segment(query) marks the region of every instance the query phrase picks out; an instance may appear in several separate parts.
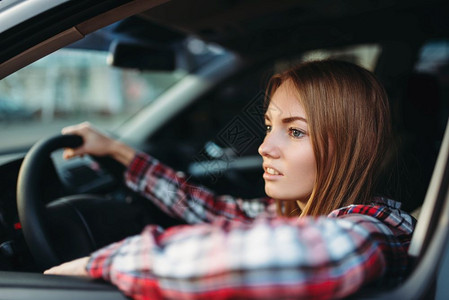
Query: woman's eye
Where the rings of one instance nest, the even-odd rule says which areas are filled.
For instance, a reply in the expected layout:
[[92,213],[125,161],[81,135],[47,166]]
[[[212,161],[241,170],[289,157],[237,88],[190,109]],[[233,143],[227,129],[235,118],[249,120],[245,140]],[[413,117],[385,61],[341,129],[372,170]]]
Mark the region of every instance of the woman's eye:
[[305,133],[297,129],[291,128],[288,130],[290,131],[290,135],[295,138],[301,138]]

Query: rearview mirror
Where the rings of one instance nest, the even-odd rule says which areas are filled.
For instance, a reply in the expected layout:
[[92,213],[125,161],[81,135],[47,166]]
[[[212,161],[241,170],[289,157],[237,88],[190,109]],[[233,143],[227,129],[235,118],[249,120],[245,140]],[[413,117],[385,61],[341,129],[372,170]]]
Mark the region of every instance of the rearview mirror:
[[176,55],[174,50],[167,48],[159,48],[135,43],[119,42],[115,42],[111,44],[109,53],[108,62],[110,65],[122,68],[128,68],[142,70],[167,71],[171,71],[175,70],[176,64]]

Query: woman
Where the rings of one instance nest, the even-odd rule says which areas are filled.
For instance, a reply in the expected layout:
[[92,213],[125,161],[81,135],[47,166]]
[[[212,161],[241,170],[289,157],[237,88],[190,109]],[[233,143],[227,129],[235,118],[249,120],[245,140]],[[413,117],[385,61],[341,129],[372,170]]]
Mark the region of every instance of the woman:
[[265,118],[267,134],[258,151],[263,158],[265,190],[269,198],[243,201],[229,196],[216,196],[211,191],[191,185],[180,175],[151,157],[99,133],[87,124],[66,128],[63,133],[78,134],[84,138],[84,145],[77,149],[66,149],[64,156],[68,158],[87,153],[97,155],[109,155],[128,166],[125,178],[129,187],[142,193],[169,214],[187,221],[190,225],[173,227],[165,231],[158,226],[148,226],[140,235],[128,238],[97,251],[90,256],[50,269],[46,274],[69,274],[104,278],[115,284],[125,293],[136,299],[183,298],[215,299],[220,298],[341,298],[353,293],[366,284],[395,284],[405,277],[408,265],[407,251],[415,221],[407,214],[399,209],[400,203],[375,195],[391,135],[387,97],[382,87],[371,73],[353,64],[329,60],[305,63],[275,76],[270,80]]

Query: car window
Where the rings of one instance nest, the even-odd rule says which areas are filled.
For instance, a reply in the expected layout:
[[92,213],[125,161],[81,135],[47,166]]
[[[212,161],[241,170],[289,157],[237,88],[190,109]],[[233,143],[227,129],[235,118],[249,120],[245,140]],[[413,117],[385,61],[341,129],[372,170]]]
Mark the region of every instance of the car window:
[[324,49],[320,49],[314,50],[307,52],[302,56],[302,60],[306,61],[313,60],[319,60],[326,59],[330,58],[343,60],[358,64],[367,69],[374,72],[376,66],[377,60],[381,51],[381,46],[377,44],[359,44],[355,45],[347,46],[342,48]]
[[0,81],[0,149],[0,153],[15,150],[29,146],[40,138],[59,133],[64,126],[75,124],[82,121],[88,120],[103,129],[112,130],[154,99],[185,75],[185,71],[180,70],[170,71],[139,71],[131,69],[123,69],[111,67],[108,63],[108,51],[103,51],[67,48],[58,51],[16,72]]
[[448,118],[449,108],[446,100],[449,90],[448,70],[449,56],[449,40],[428,40],[417,51],[415,63],[409,73],[400,76],[399,80],[403,86],[396,93],[396,99],[392,106],[396,137],[396,143],[398,147],[398,158],[399,174],[395,176],[398,183],[395,189],[394,197],[403,203],[403,209],[411,212],[415,217],[419,217],[419,213],[432,175]]
[[373,72],[374,73],[378,58],[383,48],[378,44],[357,44],[343,47],[322,49],[314,49],[303,53],[296,58],[282,59],[277,61],[275,65],[275,70],[281,70],[292,64],[305,61],[329,59],[338,59],[355,63]]
[[[425,74],[429,77],[429,88],[433,88],[434,94],[430,95],[432,97],[437,97],[437,103],[426,100],[426,106],[428,106],[427,113],[431,108],[437,110],[439,131],[441,132],[446,125],[447,119],[449,112],[449,102],[443,99],[447,99],[449,94],[449,39],[442,39],[440,40],[433,40],[426,42],[420,50],[418,59],[414,69],[415,73]],[[425,95],[422,93],[418,96],[429,98],[429,93]],[[433,83],[430,83],[431,77],[434,85],[430,86]],[[435,93],[439,93],[436,96]]]
[[[415,139],[410,137],[406,140],[409,145],[419,144],[421,151],[416,151],[416,147],[408,147],[407,153],[411,153],[413,158],[410,171],[415,179],[409,184],[416,187],[419,193],[421,185],[424,191],[418,194],[421,198],[427,190],[431,175],[438,181],[443,179],[432,174],[435,164],[435,157],[442,143],[444,130],[448,121],[449,109],[448,97],[449,93],[449,39],[427,40],[420,49],[410,78],[407,85],[406,94],[411,101],[403,104],[403,109],[411,115],[404,122],[404,128],[408,131],[414,131]],[[427,267],[433,263],[440,265],[439,274],[437,278],[435,299],[446,299],[449,292],[447,281],[449,273],[447,266],[449,262],[447,252],[447,243],[440,239],[436,242],[434,237],[427,245],[429,254],[438,261],[423,261]],[[445,252],[444,259],[439,259],[430,248],[430,242],[439,246],[438,242],[445,244]],[[435,213],[431,215],[431,219],[427,220],[424,212],[421,221],[436,223]],[[418,247],[425,247],[419,242],[425,243],[428,237],[418,236]],[[430,227],[431,232],[426,233],[433,235],[439,231],[434,227]],[[420,217],[420,205],[414,212],[414,216]],[[443,186],[439,192],[444,194],[448,186]],[[411,249],[415,250],[417,245],[412,242]],[[439,220],[441,223],[441,216],[437,215]],[[443,162],[438,166],[442,169]],[[420,274],[420,280],[425,277]],[[443,148],[440,155],[445,153]],[[437,167],[434,172],[438,174]],[[435,202],[439,197],[435,196]],[[416,229],[415,235],[419,233]]]

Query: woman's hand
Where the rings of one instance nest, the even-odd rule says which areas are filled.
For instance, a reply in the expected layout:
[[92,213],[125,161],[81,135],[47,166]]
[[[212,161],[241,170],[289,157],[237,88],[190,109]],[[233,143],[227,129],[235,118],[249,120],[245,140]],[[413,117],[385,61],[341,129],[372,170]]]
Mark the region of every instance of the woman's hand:
[[58,266],[53,267],[45,271],[44,270],[44,274],[49,275],[70,275],[75,276],[88,277],[88,272],[87,274],[86,268],[88,261],[90,257],[84,257],[68,262],[64,263]]
[[135,150],[128,146],[118,141],[113,139],[106,134],[93,127],[89,122],[85,122],[77,125],[67,127],[62,130],[62,134],[73,134],[80,135],[84,141],[83,145],[75,149],[69,148],[65,149],[63,156],[66,160],[67,159],[86,154],[97,156],[105,156],[109,155],[126,166],[130,163],[135,154]]
[[84,154],[89,154],[97,156],[101,156],[110,155],[110,150],[115,141],[111,138],[97,129],[93,127],[89,122],[85,122],[80,124],[72,126],[67,127],[62,129],[62,134],[71,134],[80,135],[84,141],[83,145],[75,149],[68,148],[64,152],[64,158],[68,159],[76,156],[80,156]]

